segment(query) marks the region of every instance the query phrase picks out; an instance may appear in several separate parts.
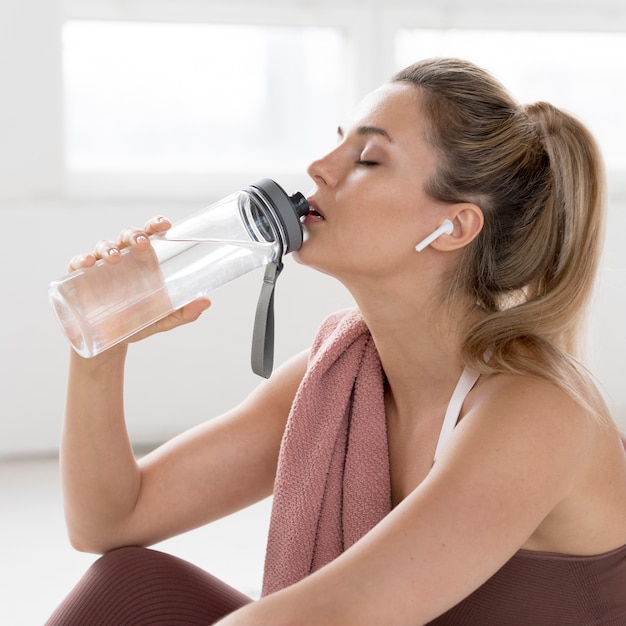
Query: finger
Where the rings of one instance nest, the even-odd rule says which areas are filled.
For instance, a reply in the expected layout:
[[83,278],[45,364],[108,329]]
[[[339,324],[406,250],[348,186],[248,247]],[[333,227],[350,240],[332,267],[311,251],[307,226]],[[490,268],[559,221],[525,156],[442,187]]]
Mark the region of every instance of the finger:
[[144,227],[144,231],[149,235],[157,233],[163,232],[171,228],[172,224],[170,220],[163,216],[155,216],[146,222]]
[[201,297],[189,303],[169,316],[157,322],[156,332],[162,332],[197,320],[203,312],[211,306],[211,301],[205,297]]
[[181,317],[184,323],[196,321],[201,314],[210,307],[212,303],[208,297],[201,297],[191,302],[181,309]]
[[133,342],[138,341],[155,333],[167,332],[177,327],[194,321],[207,309],[211,306],[211,302],[207,297],[202,297],[195,300],[168,316],[158,321],[154,324],[132,336],[128,341]]
[[108,262],[115,263],[119,262],[121,255],[120,249],[115,242],[108,240],[101,240],[96,244],[95,251],[95,257],[99,259],[103,259]]
[[96,257],[93,253],[77,254],[70,261],[68,267],[68,271],[74,271],[78,269],[93,267],[97,261]]
[[150,246],[149,242],[148,235],[144,230],[133,227],[122,230],[118,239],[118,247],[121,249],[128,247],[144,249]]

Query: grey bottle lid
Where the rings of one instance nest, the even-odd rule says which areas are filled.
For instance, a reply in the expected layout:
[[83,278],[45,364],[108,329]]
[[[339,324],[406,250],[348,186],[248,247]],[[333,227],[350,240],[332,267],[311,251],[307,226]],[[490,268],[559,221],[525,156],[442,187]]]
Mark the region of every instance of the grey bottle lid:
[[278,220],[284,236],[284,245],[283,254],[298,250],[303,244],[303,233],[300,218],[309,213],[309,206],[303,194],[297,192],[290,196],[274,181],[270,179],[263,179],[249,186],[250,192],[254,195],[260,195],[266,205],[273,213]]

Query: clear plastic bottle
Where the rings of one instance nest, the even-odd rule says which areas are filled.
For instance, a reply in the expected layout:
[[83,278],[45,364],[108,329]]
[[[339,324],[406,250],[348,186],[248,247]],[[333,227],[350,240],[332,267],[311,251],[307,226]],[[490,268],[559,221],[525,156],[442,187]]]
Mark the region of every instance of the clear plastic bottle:
[[93,357],[195,299],[244,274],[273,262],[279,262],[283,254],[297,249],[303,244],[300,217],[308,213],[308,205],[300,192],[289,197],[273,180],[264,179],[247,188],[229,196],[177,223],[166,233],[151,237],[152,247],[145,251],[123,249],[123,261],[113,265],[100,260],[95,267],[77,270],[52,283],[49,288],[49,297],[58,319],[73,348],[83,357]]

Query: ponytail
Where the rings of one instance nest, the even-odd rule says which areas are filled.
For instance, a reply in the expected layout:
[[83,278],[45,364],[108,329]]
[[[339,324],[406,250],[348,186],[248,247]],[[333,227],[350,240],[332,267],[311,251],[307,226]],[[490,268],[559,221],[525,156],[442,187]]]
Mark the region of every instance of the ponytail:
[[[580,340],[594,286],[602,242],[604,215],[604,178],[600,153],[590,132],[576,118],[544,102],[521,108],[489,73],[457,59],[433,59],[418,63],[397,74],[394,80],[410,81],[420,88],[422,107],[431,125],[431,142],[439,152],[440,166],[425,190],[435,199],[448,202],[471,201],[482,208],[485,225],[476,239],[467,247],[447,290],[448,305],[455,306],[455,293],[467,293],[487,313],[469,329],[463,347],[466,364],[484,373],[509,372],[540,376],[557,384],[593,413],[598,414],[595,388],[579,363],[581,355]],[[484,358],[486,351],[492,355],[487,363]]]

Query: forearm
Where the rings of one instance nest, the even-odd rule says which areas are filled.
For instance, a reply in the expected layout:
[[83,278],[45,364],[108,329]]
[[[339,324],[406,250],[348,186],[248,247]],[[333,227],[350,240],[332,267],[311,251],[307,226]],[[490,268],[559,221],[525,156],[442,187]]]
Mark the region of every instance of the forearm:
[[123,405],[123,381],[126,346],[115,348],[107,354],[95,359],[85,360],[71,353],[66,406],[61,445],[61,471],[66,518],[70,539],[76,548],[87,551],[102,552],[115,546],[117,532],[134,508],[139,493],[141,478],[127,434]]

